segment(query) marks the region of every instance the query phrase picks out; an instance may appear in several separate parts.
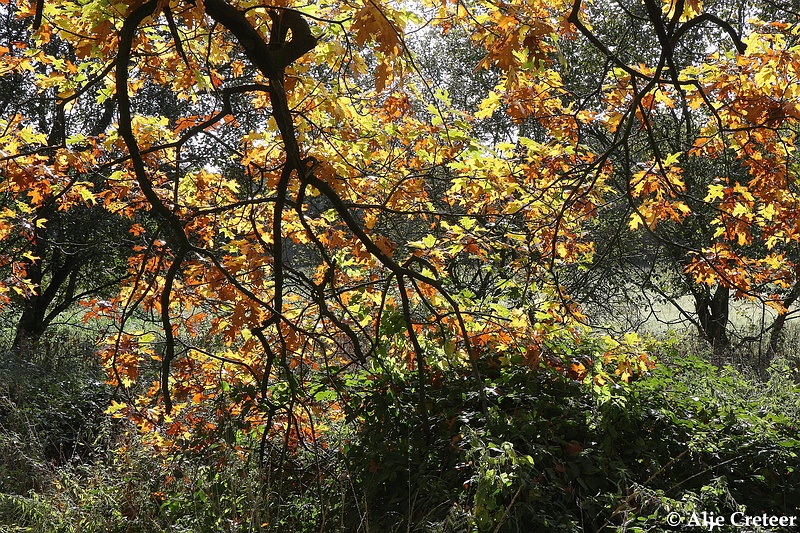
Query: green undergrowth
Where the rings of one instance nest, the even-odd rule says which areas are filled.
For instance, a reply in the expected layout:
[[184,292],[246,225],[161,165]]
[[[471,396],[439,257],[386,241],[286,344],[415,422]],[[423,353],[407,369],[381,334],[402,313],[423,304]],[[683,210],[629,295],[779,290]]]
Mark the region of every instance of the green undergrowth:
[[[348,381],[349,418],[329,425],[324,446],[308,444],[287,455],[279,440],[265,441],[264,454],[259,457],[260,442],[238,441],[253,453],[234,453],[223,445],[201,454],[156,455],[125,425],[113,425],[102,416],[103,402],[112,392],[97,383],[95,369],[87,362],[42,371],[31,368],[4,373],[0,395],[0,532],[234,532],[257,531],[426,532],[607,531],[624,532],[707,531],[703,528],[670,528],[668,514],[676,511],[685,522],[695,513],[800,516],[800,392],[790,363],[777,362],[761,375],[708,363],[706,357],[686,353],[676,340],[657,344],[659,363],[650,373],[626,383],[595,388],[590,376],[581,383],[549,371],[484,361],[485,409],[471,374],[433,375],[426,387],[426,410],[420,410],[416,375],[397,373],[388,378]],[[780,527],[750,531],[782,531]]]
[[[647,375],[632,382],[598,389],[545,372],[532,373],[508,366],[486,385],[491,400],[488,414],[483,414],[476,399],[465,392],[467,383],[445,383],[428,411],[434,414],[428,441],[412,413],[413,395],[401,399],[380,391],[369,400],[370,410],[362,411],[361,441],[348,457],[353,464],[370,466],[359,471],[359,487],[378,507],[374,517],[379,530],[419,523],[427,510],[429,523],[445,523],[455,508],[467,516],[472,531],[664,531],[670,511],[688,519],[693,512],[736,513],[800,516],[800,391],[789,368],[774,366],[765,382],[730,368],[713,366],[700,357],[681,354],[675,346],[662,345],[661,364]],[[405,401],[405,417],[398,407]]]

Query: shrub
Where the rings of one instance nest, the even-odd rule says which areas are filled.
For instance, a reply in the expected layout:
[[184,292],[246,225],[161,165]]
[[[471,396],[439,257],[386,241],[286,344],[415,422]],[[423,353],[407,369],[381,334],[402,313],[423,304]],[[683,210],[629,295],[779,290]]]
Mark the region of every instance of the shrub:
[[494,368],[484,385],[491,403],[488,413],[483,413],[468,377],[450,374],[428,392],[428,424],[420,417],[414,389],[401,381],[375,381],[372,389],[360,398],[355,438],[343,452],[361,504],[349,514],[353,528],[368,521],[374,531],[404,530],[421,531],[445,528],[454,509],[467,514],[469,527],[482,531],[663,531],[669,511],[734,513],[796,515],[800,498],[800,443],[797,439],[800,391],[786,368],[773,368],[766,383],[730,367],[717,368],[700,357],[680,353],[673,342],[660,345],[662,364],[632,383],[595,387],[590,376],[582,383],[548,370],[532,371],[512,364]]

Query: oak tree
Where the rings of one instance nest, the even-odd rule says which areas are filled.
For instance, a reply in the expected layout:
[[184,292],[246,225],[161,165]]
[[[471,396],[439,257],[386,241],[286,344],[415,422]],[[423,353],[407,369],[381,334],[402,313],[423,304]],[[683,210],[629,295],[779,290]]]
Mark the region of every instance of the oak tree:
[[[0,119],[1,187],[0,242],[13,243],[22,227],[27,248],[22,257],[9,253],[2,259],[12,273],[0,285],[0,297],[9,305],[13,292],[31,302],[47,297],[49,286],[63,287],[64,302],[80,300],[85,321],[97,319],[113,326],[98,348],[113,382],[125,396],[109,412],[131,416],[160,449],[202,446],[232,430],[260,438],[262,457],[275,437],[290,446],[320,438],[317,424],[346,416],[350,404],[344,386],[352,378],[413,371],[420,424],[428,418],[428,397],[438,374],[467,368],[482,409],[489,410],[482,372],[487,363],[549,367],[598,385],[628,379],[652,365],[637,335],[599,341],[595,353],[573,357],[559,347],[590,335],[588,318],[577,303],[576,274],[590,269],[598,253],[596,218],[614,202],[624,202],[624,232],[645,233],[682,251],[679,268],[696,283],[697,310],[712,309],[701,325],[720,321],[712,308],[700,303],[713,293],[763,299],[784,315],[796,298],[794,156],[797,52],[793,24],[763,21],[739,28],[698,1],[623,3],[607,8],[634,20],[649,50],[638,51],[612,45],[594,26],[601,7],[579,1],[262,3],[253,0],[149,1],[117,3],[107,0],[21,1],[12,7],[33,32],[23,40],[0,44],[0,76],[27,76],[30,95],[48,95],[48,110],[7,107]],[[111,222],[126,235],[94,232],[96,239],[132,242],[123,255],[126,272],[113,296],[78,293],[74,270],[60,274],[59,265],[89,258],[50,234],[64,228]],[[474,47],[462,60],[487,75],[469,87],[480,94],[455,99],[413,52],[416,40],[455,38]],[[581,76],[569,73],[568,46],[580,42],[597,68]],[[709,34],[732,45],[702,52],[682,49],[691,35]],[[691,230],[694,215],[709,217],[703,228],[714,230],[691,243],[673,242],[672,234],[684,238]],[[713,161],[714,177],[707,174],[699,159]],[[52,264],[50,274],[37,271],[38,260]]]

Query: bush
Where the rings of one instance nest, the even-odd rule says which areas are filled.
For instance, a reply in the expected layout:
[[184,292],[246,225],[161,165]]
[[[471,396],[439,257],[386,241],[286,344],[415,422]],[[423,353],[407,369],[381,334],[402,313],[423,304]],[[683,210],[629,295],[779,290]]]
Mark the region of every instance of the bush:
[[[348,419],[328,421],[323,438],[289,449],[279,437],[262,441],[237,433],[198,454],[191,449],[166,454],[143,442],[140,435],[117,428],[113,443],[101,412],[103,397],[81,386],[96,379],[90,365],[26,373],[30,381],[6,379],[2,404],[0,530],[48,532],[195,532],[318,531],[345,532],[396,531],[443,532],[585,531],[664,532],[667,513],[677,511],[685,517],[693,512],[797,515],[800,502],[800,391],[788,367],[773,366],[766,381],[731,367],[718,367],[681,350],[679,342],[660,343],[660,365],[629,383],[597,385],[590,374],[580,381],[543,366],[535,371],[498,356],[481,362],[488,407],[485,412],[470,371],[430,372],[422,411],[417,376],[408,370],[343,380],[339,400],[347,403]],[[570,357],[588,358],[597,348],[587,341],[568,347]]]
[[404,530],[419,531],[444,530],[454,514],[466,514],[467,531],[664,531],[666,514],[674,510],[687,514],[704,511],[727,515],[737,510],[751,514],[796,515],[800,501],[800,442],[798,438],[800,391],[787,368],[773,368],[767,383],[729,367],[719,368],[698,357],[679,353],[675,344],[662,344],[661,365],[632,383],[595,387],[590,377],[581,383],[544,369],[537,372],[506,364],[483,384],[492,404],[487,414],[482,413],[467,376],[449,375],[428,392],[428,424],[420,417],[414,388],[401,382],[375,381],[373,389],[359,400],[357,435],[344,454],[361,502],[350,510],[351,528],[367,522],[377,531]]
[[[103,372],[93,354],[91,342],[68,334],[56,333],[30,347],[25,356],[10,351],[0,352],[0,423],[6,435],[16,435],[30,446],[37,448],[42,460],[63,464],[75,457],[84,460],[89,459],[99,440],[106,435],[107,423],[103,413],[113,391],[103,383]],[[29,449],[35,456],[35,450]]]

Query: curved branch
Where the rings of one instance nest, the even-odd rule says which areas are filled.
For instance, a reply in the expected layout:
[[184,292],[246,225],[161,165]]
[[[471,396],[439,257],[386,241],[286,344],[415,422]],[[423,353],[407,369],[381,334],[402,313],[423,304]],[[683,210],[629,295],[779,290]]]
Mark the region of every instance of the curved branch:
[[119,48],[116,64],[115,80],[119,106],[119,133],[128,148],[137,181],[146,199],[154,212],[168,222],[171,231],[175,255],[166,276],[161,298],[161,317],[166,339],[161,372],[161,386],[167,413],[171,412],[172,404],[168,389],[169,367],[175,353],[175,344],[169,312],[169,300],[174,279],[182,262],[191,247],[180,218],[165,205],[155,191],[149,177],[135,136],[132,129],[132,113],[130,96],[128,92],[129,69],[133,40],[139,25],[148,17],[154,14],[158,5],[158,0],[151,0],[133,11],[124,22],[119,37]]
[[670,43],[673,47],[678,42],[683,35],[691,29],[700,24],[707,21],[711,22],[726,31],[733,41],[739,53],[745,54],[747,46],[743,42],[731,24],[713,15],[706,13],[693,18],[678,28],[672,37]]

